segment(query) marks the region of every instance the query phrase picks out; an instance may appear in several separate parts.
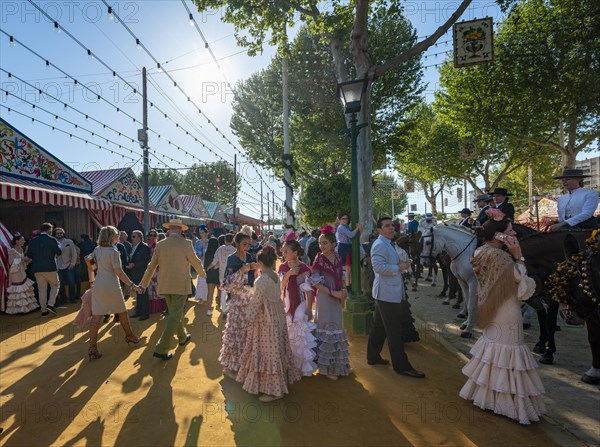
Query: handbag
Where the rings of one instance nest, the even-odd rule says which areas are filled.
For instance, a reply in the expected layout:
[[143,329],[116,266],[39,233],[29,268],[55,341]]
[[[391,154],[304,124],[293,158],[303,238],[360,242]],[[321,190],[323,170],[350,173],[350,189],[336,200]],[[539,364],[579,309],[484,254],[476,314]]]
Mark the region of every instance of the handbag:
[[206,281],[206,279],[201,277],[202,276],[198,276],[197,279],[195,298],[195,299],[205,301],[207,300],[208,293],[208,289]]

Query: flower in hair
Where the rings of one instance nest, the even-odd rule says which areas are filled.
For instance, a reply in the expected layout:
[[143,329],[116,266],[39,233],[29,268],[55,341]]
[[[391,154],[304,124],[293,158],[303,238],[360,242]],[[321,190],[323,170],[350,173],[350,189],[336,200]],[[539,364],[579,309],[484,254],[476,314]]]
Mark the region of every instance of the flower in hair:
[[500,221],[504,219],[505,218],[505,214],[500,210],[496,208],[488,208],[485,212],[486,215],[495,221]]
[[293,231],[290,232],[285,235],[284,241],[286,242],[289,242],[296,239],[297,237],[297,233]]
[[334,227],[330,225],[325,225],[327,226],[322,227],[321,232],[323,234],[335,234],[335,229]]

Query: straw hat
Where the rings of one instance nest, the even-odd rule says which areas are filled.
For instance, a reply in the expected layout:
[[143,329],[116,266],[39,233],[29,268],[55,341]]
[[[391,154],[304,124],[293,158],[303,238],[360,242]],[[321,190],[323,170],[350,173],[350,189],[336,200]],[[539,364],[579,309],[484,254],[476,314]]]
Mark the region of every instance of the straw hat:
[[184,232],[190,228],[182,222],[181,219],[173,219],[168,222],[162,224],[163,228],[168,229],[172,226],[176,226],[180,227]]

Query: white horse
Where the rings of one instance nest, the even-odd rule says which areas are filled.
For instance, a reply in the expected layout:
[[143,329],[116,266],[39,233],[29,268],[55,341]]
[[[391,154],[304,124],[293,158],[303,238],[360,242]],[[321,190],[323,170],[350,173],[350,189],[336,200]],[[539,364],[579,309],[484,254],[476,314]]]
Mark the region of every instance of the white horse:
[[454,224],[448,224],[443,226],[437,226],[432,229],[432,237],[425,239],[420,259],[424,267],[428,267],[430,262],[435,262],[436,257],[445,249],[451,259],[450,269],[457,279],[461,288],[464,297],[463,314],[468,314],[467,321],[460,326],[464,331],[460,337],[472,338],[472,330],[476,324],[477,294],[477,281],[471,263],[471,259],[477,245],[477,239],[473,231],[467,227]]

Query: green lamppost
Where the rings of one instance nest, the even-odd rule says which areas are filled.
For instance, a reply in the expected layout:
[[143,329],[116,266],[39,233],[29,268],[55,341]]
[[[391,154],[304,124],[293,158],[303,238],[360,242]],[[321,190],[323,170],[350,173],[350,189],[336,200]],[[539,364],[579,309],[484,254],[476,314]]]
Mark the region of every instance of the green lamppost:
[[[367,91],[368,79],[359,79],[338,84],[338,92],[346,114],[350,115],[349,120],[350,127],[343,132],[350,137],[352,147],[351,158],[351,216],[352,224],[356,225],[359,220],[358,175],[357,138],[360,130],[368,125],[367,123],[357,124],[357,113],[361,110],[363,94]],[[343,315],[343,325],[347,332],[355,334],[368,334],[371,318],[367,298],[362,294],[360,262],[360,237],[358,233],[352,240],[352,253],[351,257],[352,275],[352,292],[346,301],[346,305]]]

